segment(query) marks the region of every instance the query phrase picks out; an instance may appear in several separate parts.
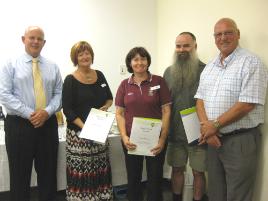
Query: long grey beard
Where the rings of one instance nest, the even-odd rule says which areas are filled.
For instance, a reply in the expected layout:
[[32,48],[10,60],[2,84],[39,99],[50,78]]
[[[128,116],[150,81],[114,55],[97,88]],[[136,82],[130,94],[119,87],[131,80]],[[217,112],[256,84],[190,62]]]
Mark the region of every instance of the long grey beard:
[[172,93],[176,93],[176,94],[180,93],[184,90],[186,89],[186,90],[192,87],[196,81],[199,70],[198,71],[199,65],[199,58],[198,60],[197,55],[195,52],[191,52],[190,55],[189,59],[185,60],[180,60],[180,59],[177,55],[177,53],[174,53],[174,63],[171,68],[172,78],[171,85],[171,89]]

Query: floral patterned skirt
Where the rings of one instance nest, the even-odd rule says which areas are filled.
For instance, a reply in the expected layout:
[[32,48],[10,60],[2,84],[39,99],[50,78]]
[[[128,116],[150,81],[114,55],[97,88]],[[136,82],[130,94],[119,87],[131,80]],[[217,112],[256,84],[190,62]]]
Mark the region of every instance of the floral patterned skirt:
[[92,141],[84,139],[78,137],[77,132],[73,130],[67,129],[66,140],[67,143],[66,148],[66,160],[67,182],[67,186],[66,193],[68,201],[108,201],[113,200],[113,192],[111,180],[111,169],[109,161],[108,142],[104,145],[96,143]]

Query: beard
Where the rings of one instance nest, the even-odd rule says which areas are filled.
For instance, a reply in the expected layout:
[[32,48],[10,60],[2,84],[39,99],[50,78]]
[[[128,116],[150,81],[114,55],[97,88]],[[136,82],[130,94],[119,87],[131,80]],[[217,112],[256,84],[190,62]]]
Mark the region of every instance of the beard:
[[171,68],[172,77],[171,84],[171,89],[172,93],[177,93],[175,94],[181,93],[185,88],[186,90],[190,88],[196,83],[197,77],[199,73],[199,60],[197,54],[195,50],[190,51],[192,52],[185,52],[187,51],[180,53],[174,52],[174,60],[173,64]]

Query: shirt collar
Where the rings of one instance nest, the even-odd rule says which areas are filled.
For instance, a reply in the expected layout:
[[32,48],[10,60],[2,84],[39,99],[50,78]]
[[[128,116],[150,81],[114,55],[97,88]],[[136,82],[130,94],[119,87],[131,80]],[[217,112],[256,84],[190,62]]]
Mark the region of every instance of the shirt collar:
[[[24,56],[24,61],[27,62],[31,62],[33,57],[27,53],[26,53],[22,56]],[[42,63],[42,56],[40,55],[37,57],[40,63]]]
[[[151,82],[152,80],[152,75],[149,71],[148,73],[148,78],[146,80],[142,81],[142,83],[145,82]],[[135,84],[134,78],[134,74],[133,74],[129,77],[128,82],[130,84]]]
[[232,60],[233,59],[240,48],[241,47],[237,47],[230,55],[227,55],[229,56],[225,58],[221,64],[221,55],[220,53],[216,59],[215,58],[214,65],[221,68],[226,68],[227,66]]

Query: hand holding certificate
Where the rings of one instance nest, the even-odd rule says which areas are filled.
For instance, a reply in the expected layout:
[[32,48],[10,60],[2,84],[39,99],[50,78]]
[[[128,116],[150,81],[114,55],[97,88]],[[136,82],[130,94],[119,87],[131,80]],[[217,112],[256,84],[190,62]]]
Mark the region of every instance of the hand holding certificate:
[[83,128],[79,136],[81,138],[92,140],[99,143],[105,143],[111,127],[113,123],[115,116],[113,113],[100,110],[93,108],[92,108],[87,118]]
[[129,150],[128,153],[130,154],[139,155],[154,156],[152,152],[151,151],[158,143],[159,138],[161,130],[162,123],[161,120],[157,119],[143,118],[134,117],[133,120],[130,138],[130,141],[137,146],[135,150]]
[[187,138],[189,144],[198,144],[198,140],[200,136],[200,125],[199,120],[197,116],[196,109],[197,108],[194,107],[190,108],[180,111],[180,113],[182,120],[184,128]]

